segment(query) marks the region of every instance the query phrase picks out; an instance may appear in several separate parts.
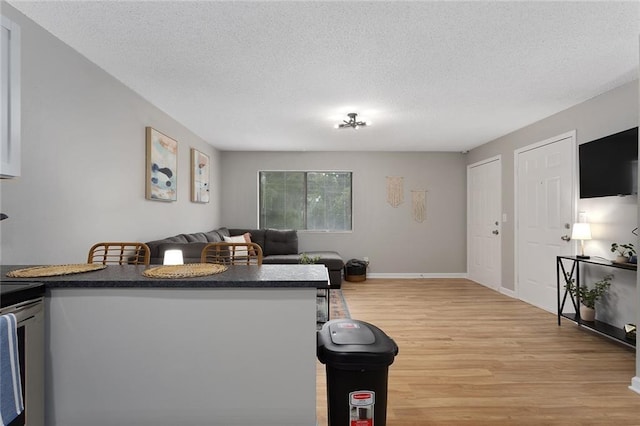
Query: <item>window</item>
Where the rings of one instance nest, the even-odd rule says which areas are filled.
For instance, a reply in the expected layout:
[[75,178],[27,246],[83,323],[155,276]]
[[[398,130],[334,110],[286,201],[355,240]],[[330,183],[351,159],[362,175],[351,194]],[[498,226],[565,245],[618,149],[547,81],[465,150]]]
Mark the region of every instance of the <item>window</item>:
[[352,172],[322,172],[278,171],[264,171],[259,173],[259,216],[260,228],[289,229],[323,231],[350,231],[352,227],[352,191],[351,186]]

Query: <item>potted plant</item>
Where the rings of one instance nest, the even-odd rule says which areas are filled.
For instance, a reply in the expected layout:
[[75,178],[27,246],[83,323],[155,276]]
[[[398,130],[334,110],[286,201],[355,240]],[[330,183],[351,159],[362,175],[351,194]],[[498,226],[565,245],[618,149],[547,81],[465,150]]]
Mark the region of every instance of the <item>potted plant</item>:
[[302,253],[299,257],[299,264],[313,264],[317,263],[320,259],[320,257],[318,256],[310,256],[306,253]]
[[610,286],[610,282],[613,277],[613,274],[608,274],[599,281],[594,284],[593,288],[589,288],[584,284],[578,288],[575,285],[574,280],[572,280],[565,285],[565,289],[574,297],[578,296],[580,300],[580,318],[584,321],[594,321],[595,317],[595,304],[606,292]]
[[611,247],[611,251],[617,254],[615,262],[620,263],[627,263],[630,257],[636,254],[636,252],[633,244],[631,243],[624,244],[612,243]]

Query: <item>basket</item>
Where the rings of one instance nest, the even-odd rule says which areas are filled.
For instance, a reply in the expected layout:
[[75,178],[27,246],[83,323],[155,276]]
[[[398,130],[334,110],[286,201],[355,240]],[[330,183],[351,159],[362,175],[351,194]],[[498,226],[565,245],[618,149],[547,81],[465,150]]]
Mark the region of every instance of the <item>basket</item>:
[[168,265],[160,266],[145,270],[143,273],[144,276],[150,278],[189,278],[207,276],[221,273],[227,270],[227,266],[219,264],[199,263],[192,263],[194,264],[174,265]]
[[106,268],[106,265],[98,264],[67,264],[63,265],[56,265],[40,266],[14,270],[7,273],[7,277],[18,278],[28,278],[47,277],[82,273],[100,270]]

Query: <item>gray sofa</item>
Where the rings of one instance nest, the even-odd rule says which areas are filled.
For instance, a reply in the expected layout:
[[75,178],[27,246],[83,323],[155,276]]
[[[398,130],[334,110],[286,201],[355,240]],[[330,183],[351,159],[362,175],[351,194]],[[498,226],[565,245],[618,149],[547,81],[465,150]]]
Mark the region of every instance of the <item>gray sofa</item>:
[[[297,230],[251,229],[229,229],[224,227],[212,231],[188,234],[182,234],[145,243],[150,247],[152,264],[162,264],[165,250],[178,249],[182,250],[185,263],[194,263],[200,261],[200,254],[204,246],[211,242],[219,242],[224,241],[224,236],[228,237],[240,235],[247,233],[251,234],[251,241],[260,245],[263,251],[263,264],[299,264],[301,254],[298,250],[298,241]],[[340,288],[342,280],[342,274],[344,263],[339,253],[332,251],[311,251],[306,253],[309,257],[318,258],[316,263],[325,265],[328,269],[331,286],[335,288]]]

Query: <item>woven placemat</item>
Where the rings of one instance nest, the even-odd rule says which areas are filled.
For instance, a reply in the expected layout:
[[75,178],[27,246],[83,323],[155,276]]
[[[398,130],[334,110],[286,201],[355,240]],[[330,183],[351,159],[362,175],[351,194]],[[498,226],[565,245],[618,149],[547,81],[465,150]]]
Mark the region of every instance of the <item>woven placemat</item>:
[[197,263],[192,264],[176,265],[170,265],[155,267],[144,271],[143,275],[150,278],[186,278],[206,276],[221,273],[227,270],[227,266],[219,264]]
[[7,273],[7,277],[20,278],[29,278],[46,277],[82,273],[105,269],[107,265],[97,264],[67,264],[65,265],[56,265],[40,266],[14,270]]

